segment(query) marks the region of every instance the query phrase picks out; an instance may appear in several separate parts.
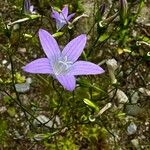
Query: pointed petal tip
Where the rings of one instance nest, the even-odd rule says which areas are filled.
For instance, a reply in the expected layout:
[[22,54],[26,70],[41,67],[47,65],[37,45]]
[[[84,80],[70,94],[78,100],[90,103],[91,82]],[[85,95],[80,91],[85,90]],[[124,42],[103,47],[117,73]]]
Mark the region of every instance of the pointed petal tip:
[[47,31],[43,29],[39,29],[39,39],[43,49],[46,55],[50,60],[52,59],[56,59],[60,54],[60,50],[57,42],[53,36]]
[[84,43],[85,41],[86,43],[87,38],[86,34],[81,34],[80,36]]
[[56,76],[56,78],[64,88],[65,89],[71,92],[72,91],[75,89],[76,85],[76,81],[75,77],[71,75],[72,76],[67,76],[61,75],[63,76]]
[[45,58],[40,58],[38,59],[37,59],[33,61],[32,61],[26,65],[22,67],[23,71],[30,73],[37,74],[52,74],[53,72],[53,70],[49,62],[49,59]]
[[82,34],[80,35],[81,37],[86,39],[87,38],[86,34]]
[[43,34],[41,33],[47,31],[45,30],[41,28],[40,28],[38,32],[40,36],[40,34]]
[[72,19],[75,15],[75,13],[70,14],[67,18],[67,21],[71,21],[69,20]]
[[27,68],[27,66],[23,66],[21,69],[25,72],[29,72]]
[[95,73],[95,75],[98,74],[103,74],[105,71],[103,68],[98,65],[96,65],[97,67],[97,73]]
[[26,69],[26,64],[25,66],[21,67],[22,70]]
[[39,35],[41,35],[45,33],[46,34],[50,34],[51,35],[47,30],[40,28],[38,32]]
[[66,5],[62,8],[65,9],[63,8],[68,8],[68,5]]
[[65,5],[62,10],[61,12],[64,16],[66,19],[68,15],[68,5]]
[[74,88],[63,88],[70,92],[74,91],[75,90],[75,86]]
[[100,67],[100,74],[104,73],[106,71],[104,69]]
[[81,40],[83,44],[84,42],[86,44],[87,37],[86,34],[82,34],[76,37],[76,38]]

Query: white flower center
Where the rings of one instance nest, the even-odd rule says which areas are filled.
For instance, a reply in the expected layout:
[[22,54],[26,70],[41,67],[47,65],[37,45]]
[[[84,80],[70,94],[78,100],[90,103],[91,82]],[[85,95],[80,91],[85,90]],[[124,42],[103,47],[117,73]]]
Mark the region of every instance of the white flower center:
[[53,70],[55,75],[63,75],[67,73],[68,73],[69,70],[73,63],[72,62],[67,60],[67,56],[63,57],[61,57],[57,60],[55,62],[53,66]]
[[61,17],[60,23],[66,24],[67,22],[67,20],[63,14],[60,14],[60,19]]

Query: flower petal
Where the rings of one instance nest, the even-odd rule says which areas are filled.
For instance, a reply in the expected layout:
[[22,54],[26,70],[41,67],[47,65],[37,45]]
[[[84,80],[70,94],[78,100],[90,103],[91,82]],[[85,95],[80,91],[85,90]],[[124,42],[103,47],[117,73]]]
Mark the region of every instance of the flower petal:
[[67,18],[67,22],[68,21],[73,17],[75,16],[75,13],[70,14]]
[[63,29],[63,26],[67,23],[63,22],[58,21],[60,20],[57,21],[56,19],[56,27],[58,32],[62,27]]
[[104,70],[99,66],[93,63],[86,61],[78,61],[74,63],[69,73],[70,76],[70,74],[73,75],[86,75],[99,74],[104,73]]
[[73,91],[75,88],[76,84],[76,80],[74,76],[70,75],[59,75],[61,76],[56,76],[57,80],[61,83],[64,88],[70,91]]
[[58,45],[56,41],[51,34],[46,31],[47,30],[40,29],[39,32],[39,36],[42,47],[46,55],[50,60],[54,60],[58,58],[60,55],[60,50]]
[[53,74],[53,70],[50,64],[50,63],[49,59],[45,58],[39,58],[41,59],[37,59],[27,64],[26,66],[22,67],[22,69],[26,72],[32,73],[47,74]]
[[67,56],[67,59],[72,62],[74,62],[78,59],[82,52],[85,46],[86,42],[86,36],[87,35],[83,34],[79,36],[74,39],[67,44],[62,52],[63,57],[64,56]]
[[65,6],[62,10],[62,14],[64,18],[67,18],[68,14],[68,6]]
[[33,13],[34,11],[34,6],[32,4],[30,7],[30,12]]
[[52,16],[51,14],[52,18],[53,18],[57,20],[60,20],[60,14],[52,8]]

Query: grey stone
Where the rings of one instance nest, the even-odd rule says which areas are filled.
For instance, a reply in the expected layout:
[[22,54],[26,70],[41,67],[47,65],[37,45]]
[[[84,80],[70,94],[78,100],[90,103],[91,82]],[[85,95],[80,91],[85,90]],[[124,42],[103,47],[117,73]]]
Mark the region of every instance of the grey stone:
[[[44,115],[39,115],[35,120],[34,118],[33,124],[36,126],[44,125],[51,128],[53,125],[53,120],[52,122],[49,118]],[[38,120],[39,120],[39,121],[38,122]]]
[[127,126],[127,131],[129,135],[131,135],[135,133],[136,133],[137,129],[137,127],[135,123],[133,122],[132,121],[128,127]]
[[131,98],[131,100],[132,104],[136,104],[137,103],[139,99],[139,95],[138,92],[134,92]]

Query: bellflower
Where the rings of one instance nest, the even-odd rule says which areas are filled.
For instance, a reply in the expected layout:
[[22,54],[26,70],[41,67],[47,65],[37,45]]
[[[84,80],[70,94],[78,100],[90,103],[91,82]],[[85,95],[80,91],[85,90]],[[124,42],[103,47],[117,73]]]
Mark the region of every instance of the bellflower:
[[66,90],[72,91],[74,90],[76,85],[76,81],[75,76],[78,75],[83,75],[100,74],[104,72],[102,68],[95,64],[87,61],[77,61],[77,60],[81,54],[85,46],[86,42],[86,35],[82,34],[71,41],[65,46],[62,52],[61,52],[59,47],[56,41],[51,34],[50,34],[46,31],[40,28],[39,32],[39,36],[40,42],[45,53],[47,57],[45,58],[40,58],[33,61],[23,67],[23,71],[36,74],[49,74],[55,77]]
[[31,5],[30,0],[25,0],[24,3],[24,12],[27,14],[35,14],[36,12],[35,10],[34,12],[34,7],[35,6]]
[[68,16],[68,6],[65,6],[60,13],[59,13],[52,8],[52,16],[56,21],[56,26],[57,30],[60,30],[64,25],[68,24],[69,20],[76,14],[74,13],[73,13]]

